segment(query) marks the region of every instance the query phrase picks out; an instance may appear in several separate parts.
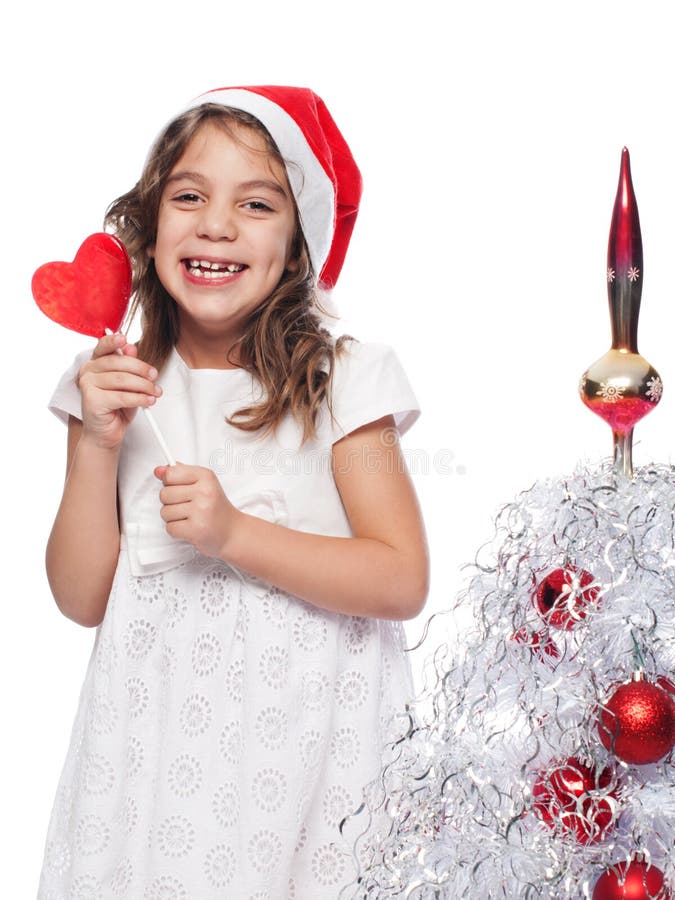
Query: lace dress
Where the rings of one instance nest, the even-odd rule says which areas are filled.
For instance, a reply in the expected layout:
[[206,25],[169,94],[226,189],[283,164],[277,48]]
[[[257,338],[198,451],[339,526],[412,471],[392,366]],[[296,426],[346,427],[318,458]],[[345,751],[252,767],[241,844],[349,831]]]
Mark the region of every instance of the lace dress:
[[[160,462],[148,424],[136,415],[126,437],[119,472],[122,549],[104,619],[97,631],[48,828],[38,900],[264,900],[335,898],[354,876],[350,834],[340,835],[339,822],[359,805],[364,786],[381,771],[381,743],[386,722],[413,692],[400,623],[329,613],[169,538],[159,517],[158,483],[151,471]],[[417,402],[395,354],[385,345],[352,343],[334,378],[334,424],[324,415],[317,440],[299,450],[300,431],[291,419],[264,441],[226,425],[224,417],[257,396],[254,381],[243,370],[190,370],[174,351],[162,373],[163,397],[155,408],[159,424],[178,460],[212,466],[235,506],[282,525],[319,534],[349,536],[350,530],[329,466],[331,443],[360,425],[392,412],[402,433],[418,416]],[[82,413],[73,377],[87,353],[80,355],[60,381],[50,406],[61,418]]]

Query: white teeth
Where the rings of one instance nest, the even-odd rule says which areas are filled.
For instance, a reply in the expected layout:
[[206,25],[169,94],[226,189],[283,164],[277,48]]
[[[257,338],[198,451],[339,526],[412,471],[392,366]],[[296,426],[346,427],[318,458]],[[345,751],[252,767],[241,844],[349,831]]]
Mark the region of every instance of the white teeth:
[[192,275],[202,279],[211,280],[219,278],[227,278],[232,277],[233,273],[227,270],[217,270],[213,269],[209,270],[205,270],[200,268],[192,268],[191,273]]
[[224,264],[194,258],[187,261],[193,274],[201,275],[210,277],[210,273],[213,272],[225,275],[239,272],[243,270],[244,266],[240,264]]

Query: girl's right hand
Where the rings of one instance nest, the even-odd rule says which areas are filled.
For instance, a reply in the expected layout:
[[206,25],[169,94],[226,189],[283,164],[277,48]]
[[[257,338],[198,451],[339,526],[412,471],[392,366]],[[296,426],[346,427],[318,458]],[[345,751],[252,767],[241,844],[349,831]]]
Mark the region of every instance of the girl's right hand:
[[102,337],[93,352],[92,358],[80,368],[77,379],[82,397],[83,434],[103,449],[117,449],[121,444],[127,428],[139,407],[150,407],[161,394],[161,388],[155,383],[158,376],[157,370],[138,359],[135,345],[128,343],[122,333]]

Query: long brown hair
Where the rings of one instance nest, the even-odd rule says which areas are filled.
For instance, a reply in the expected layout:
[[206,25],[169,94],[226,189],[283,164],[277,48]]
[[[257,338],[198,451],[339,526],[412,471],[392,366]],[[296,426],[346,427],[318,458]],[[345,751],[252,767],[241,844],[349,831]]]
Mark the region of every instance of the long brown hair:
[[[263,400],[237,411],[225,421],[245,431],[272,432],[289,410],[303,428],[303,443],[316,435],[317,418],[324,399],[332,416],[331,389],[335,360],[351,337],[343,334],[336,340],[322,324],[320,314],[329,315],[320,304],[315,277],[296,211],[296,232],[292,246],[289,266],[267,301],[251,314],[236,345],[241,366],[257,378],[263,389]],[[133,189],[116,199],[106,211],[105,226],[123,241],[131,258],[133,271],[133,298],[127,325],[141,311],[142,336],[138,344],[139,356],[158,369],[162,367],[179,337],[179,321],[176,303],[160,282],[149,252],[155,241],[161,198],[168,176],[201,126],[208,122],[217,124],[235,141],[242,142],[241,129],[251,129],[262,135],[269,155],[282,164],[286,165],[273,139],[261,123],[248,113],[216,104],[206,104],[189,110],[171,122],[154,145],[140,179]]]

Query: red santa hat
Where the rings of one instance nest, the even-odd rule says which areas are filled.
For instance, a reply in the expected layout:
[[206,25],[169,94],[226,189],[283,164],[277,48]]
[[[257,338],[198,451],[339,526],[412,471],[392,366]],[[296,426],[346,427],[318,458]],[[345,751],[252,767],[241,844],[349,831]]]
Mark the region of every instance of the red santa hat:
[[187,108],[191,108],[207,103],[215,103],[245,111],[260,121],[273,138],[286,164],[288,179],[297,204],[300,220],[313,268],[322,287],[331,288],[335,285],[341,269],[357,215],[362,188],[361,175],[346,143],[321,98],[308,88],[280,86],[251,86],[215,89],[195,99]]

